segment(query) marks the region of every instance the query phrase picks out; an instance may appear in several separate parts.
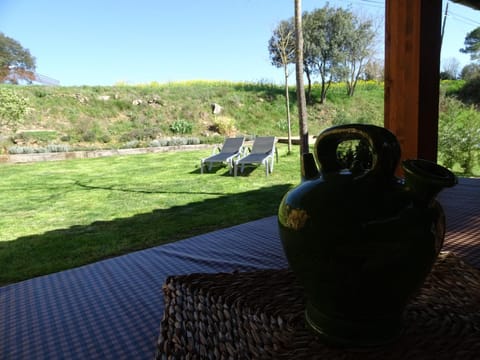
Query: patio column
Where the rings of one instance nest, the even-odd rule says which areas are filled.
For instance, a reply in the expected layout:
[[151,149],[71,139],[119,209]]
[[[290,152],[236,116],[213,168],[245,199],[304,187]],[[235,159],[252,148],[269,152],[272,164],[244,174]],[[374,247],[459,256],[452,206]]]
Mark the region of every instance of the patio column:
[[385,33],[385,70],[384,125],[396,135],[402,147],[402,159],[413,158],[421,158],[433,161],[437,161],[439,98],[442,0],[386,0]]

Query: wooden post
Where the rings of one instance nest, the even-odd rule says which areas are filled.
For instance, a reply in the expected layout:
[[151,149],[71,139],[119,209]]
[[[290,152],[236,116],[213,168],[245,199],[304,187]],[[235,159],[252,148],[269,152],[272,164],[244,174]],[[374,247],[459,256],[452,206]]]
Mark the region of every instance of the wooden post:
[[396,135],[402,147],[402,159],[413,158],[421,158],[433,161],[437,160],[440,68],[442,0],[386,0],[385,57],[385,95],[384,102],[385,108],[384,125]]
[[295,59],[296,81],[297,104],[299,116],[299,121],[300,153],[301,161],[303,161],[303,154],[308,153],[309,151],[308,124],[307,121],[307,114],[306,101],[303,78],[304,74],[303,65],[303,47],[304,39],[303,41],[302,8],[302,0],[295,0],[295,36],[296,40],[295,45]]

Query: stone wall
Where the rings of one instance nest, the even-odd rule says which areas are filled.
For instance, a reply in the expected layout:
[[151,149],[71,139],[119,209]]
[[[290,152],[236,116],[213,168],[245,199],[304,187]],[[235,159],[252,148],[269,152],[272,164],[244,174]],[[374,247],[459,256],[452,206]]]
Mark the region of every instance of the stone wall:
[[100,150],[67,152],[45,153],[19,154],[14,154],[0,155],[0,163],[28,163],[42,161],[55,161],[72,159],[91,158],[95,158],[109,156],[130,155],[150,153],[156,153],[174,151],[182,151],[206,149],[210,149],[215,146],[211,144],[202,144],[198,145],[192,145],[170,146],[146,148],[122,149]]

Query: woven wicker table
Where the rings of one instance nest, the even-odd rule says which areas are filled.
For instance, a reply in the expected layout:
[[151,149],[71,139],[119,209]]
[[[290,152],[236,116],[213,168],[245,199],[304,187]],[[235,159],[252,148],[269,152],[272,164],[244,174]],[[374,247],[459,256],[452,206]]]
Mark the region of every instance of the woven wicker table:
[[395,341],[383,347],[368,349],[343,349],[326,346],[313,334],[305,328],[303,314],[305,301],[302,288],[289,270],[263,270],[239,273],[195,274],[169,277],[164,286],[165,309],[157,346],[156,359],[360,359],[480,359],[480,271],[470,266],[450,252],[442,252],[423,287],[408,306],[405,312],[405,325],[402,335]]

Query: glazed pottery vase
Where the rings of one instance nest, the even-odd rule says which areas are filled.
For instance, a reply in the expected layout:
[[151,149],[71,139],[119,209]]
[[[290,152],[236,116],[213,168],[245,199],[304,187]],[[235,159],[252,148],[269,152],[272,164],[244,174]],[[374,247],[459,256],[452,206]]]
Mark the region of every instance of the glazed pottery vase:
[[[318,171],[312,154],[304,154],[301,184],[287,193],[280,204],[278,216],[280,235],[289,266],[304,287],[307,302],[305,313],[306,324],[327,343],[345,346],[378,346],[391,341],[401,333],[403,312],[409,300],[420,288],[431,269],[443,243],[445,228],[444,212],[435,197],[443,188],[455,185],[458,179],[447,169],[435,163],[423,160],[408,160],[401,163],[406,178],[399,178],[394,175],[400,159],[400,146],[395,136],[384,128],[371,125],[350,124],[330,128],[321,133],[316,140],[315,155],[319,168]],[[346,157],[338,157],[340,145],[349,142],[358,144],[356,150]]]

